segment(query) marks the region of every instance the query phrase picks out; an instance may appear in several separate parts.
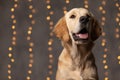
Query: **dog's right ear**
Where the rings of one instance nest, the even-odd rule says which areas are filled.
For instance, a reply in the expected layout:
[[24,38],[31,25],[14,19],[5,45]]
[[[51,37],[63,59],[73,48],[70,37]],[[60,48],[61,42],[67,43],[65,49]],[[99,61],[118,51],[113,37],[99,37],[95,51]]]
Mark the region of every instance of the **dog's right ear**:
[[66,23],[65,17],[62,17],[57,23],[54,28],[53,31],[57,37],[63,41],[67,42],[68,40],[69,42],[70,37],[69,39],[69,34],[68,29]]

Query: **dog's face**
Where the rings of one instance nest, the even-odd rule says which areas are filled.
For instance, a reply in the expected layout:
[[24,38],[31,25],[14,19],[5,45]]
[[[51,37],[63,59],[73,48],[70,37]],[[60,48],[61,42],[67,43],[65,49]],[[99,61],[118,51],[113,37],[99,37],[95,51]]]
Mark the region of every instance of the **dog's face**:
[[97,21],[94,17],[87,9],[81,8],[75,8],[71,10],[67,13],[66,14],[63,18],[60,19],[56,25],[56,26],[54,30],[55,34],[56,32],[57,37],[58,37],[64,41],[69,41],[71,38],[72,42],[73,42],[77,44],[85,44],[91,41],[95,41],[100,35],[101,34],[101,30],[100,26],[99,26]]

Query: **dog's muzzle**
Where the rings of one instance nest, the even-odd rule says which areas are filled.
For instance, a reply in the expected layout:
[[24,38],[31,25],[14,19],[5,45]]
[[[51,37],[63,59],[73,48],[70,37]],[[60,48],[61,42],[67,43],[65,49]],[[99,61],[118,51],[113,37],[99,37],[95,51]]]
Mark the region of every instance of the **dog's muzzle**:
[[88,16],[84,16],[80,17],[80,20],[79,20],[81,24],[81,30],[79,32],[75,33],[73,33],[73,37],[75,41],[88,41],[89,37],[88,25],[89,21],[89,16],[87,15]]

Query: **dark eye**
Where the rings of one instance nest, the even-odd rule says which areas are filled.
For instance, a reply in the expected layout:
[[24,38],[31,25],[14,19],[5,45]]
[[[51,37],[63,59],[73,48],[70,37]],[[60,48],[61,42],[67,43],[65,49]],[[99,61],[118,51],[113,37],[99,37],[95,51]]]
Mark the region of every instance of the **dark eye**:
[[70,18],[75,18],[76,16],[75,15],[71,15]]

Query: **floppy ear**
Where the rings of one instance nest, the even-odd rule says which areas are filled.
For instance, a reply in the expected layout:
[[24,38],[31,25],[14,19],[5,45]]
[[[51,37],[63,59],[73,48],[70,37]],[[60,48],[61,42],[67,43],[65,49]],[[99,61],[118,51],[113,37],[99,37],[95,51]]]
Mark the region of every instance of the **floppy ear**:
[[92,27],[91,37],[93,41],[94,41],[99,38],[99,36],[102,34],[102,30],[97,20],[95,18],[92,23],[93,26]]
[[68,29],[66,24],[65,17],[62,17],[57,23],[54,28],[53,31],[58,38],[66,42],[69,41],[69,34]]

